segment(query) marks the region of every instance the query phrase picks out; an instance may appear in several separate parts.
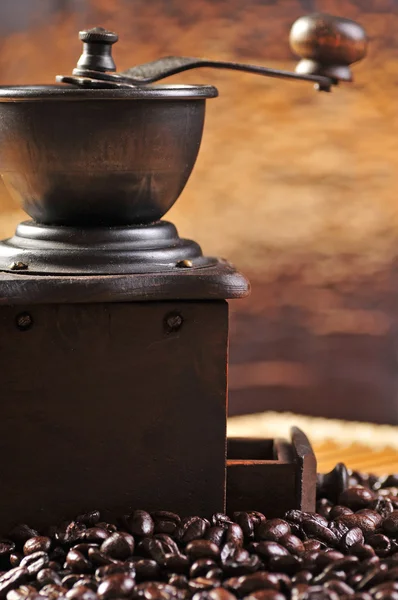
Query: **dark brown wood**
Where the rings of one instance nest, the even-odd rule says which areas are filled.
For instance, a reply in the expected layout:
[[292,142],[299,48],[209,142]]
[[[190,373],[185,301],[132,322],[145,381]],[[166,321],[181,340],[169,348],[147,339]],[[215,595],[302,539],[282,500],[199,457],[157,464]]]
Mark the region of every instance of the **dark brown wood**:
[[291,443],[284,440],[260,439],[236,439],[232,438],[228,440],[227,464],[227,510],[230,515],[235,511],[246,510],[256,510],[265,514],[267,518],[280,517],[288,510],[294,508],[312,512],[315,508],[316,482],[316,460],[312,449],[305,435],[298,428],[293,428],[291,434]]
[[[136,508],[173,510],[182,514],[210,515],[225,508],[226,386],[226,363],[228,324],[228,304],[224,301],[175,302],[26,305],[0,307],[0,337],[2,417],[0,421],[0,479],[2,486],[0,505],[0,533],[21,519],[37,526],[73,516],[77,513],[98,507],[110,518]],[[164,322],[167,315],[180,315],[183,321],[178,329],[179,319]]]
[[182,299],[187,300],[215,300],[245,297],[249,292],[249,281],[226,262],[220,260],[216,266],[202,269],[179,269],[175,272],[129,275],[97,276],[46,276],[22,274],[0,273],[0,304],[21,305],[26,304],[61,303],[134,302]]

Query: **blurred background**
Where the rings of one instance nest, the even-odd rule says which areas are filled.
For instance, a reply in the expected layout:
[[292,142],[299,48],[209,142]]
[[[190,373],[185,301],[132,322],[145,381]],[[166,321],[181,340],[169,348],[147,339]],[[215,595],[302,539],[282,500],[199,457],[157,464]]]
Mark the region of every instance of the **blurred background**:
[[[252,280],[251,297],[231,303],[230,415],[266,411],[289,411],[300,414],[398,425],[398,143],[397,139],[398,65],[398,0],[184,0],[2,0],[0,7],[0,84],[53,83],[55,74],[70,74],[81,52],[78,29],[99,25],[115,30],[121,37],[113,52],[119,70],[166,55],[184,55],[250,62],[294,70],[295,61],[288,44],[289,29],[296,18],[318,10],[357,20],[368,32],[370,43],[368,59],[354,67],[355,83],[340,86],[330,94],[317,94],[308,83],[275,80],[225,71],[201,70],[173,78],[175,82],[212,83],[219,88],[220,98],[209,101],[203,143],[197,166],[182,196],[167,217],[178,225],[181,234],[199,241],[205,253],[227,257]],[[2,186],[0,190],[0,237],[10,236],[22,215]]]

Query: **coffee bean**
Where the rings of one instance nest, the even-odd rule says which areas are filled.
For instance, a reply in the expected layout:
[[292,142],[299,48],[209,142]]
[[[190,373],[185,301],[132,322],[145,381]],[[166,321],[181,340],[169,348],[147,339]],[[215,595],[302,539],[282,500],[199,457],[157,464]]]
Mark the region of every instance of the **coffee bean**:
[[192,600],[235,600],[235,596],[222,587],[217,587],[210,590],[207,590],[203,592],[197,592],[192,598]]
[[194,540],[188,543],[185,550],[188,557],[194,560],[201,558],[219,559],[218,558],[220,554],[220,550],[217,545],[207,540]]
[[259,526],[255,528],[255,540],[262,540],[273,541],[278,542],[279,539],[286,535],[291,533],[291,527],[288,522],[282,519],[272,519],[266,522],[262,522]]
[[391,549],[391,543],[388,537],[382,534],[374,534],[367,537],[367,543],[375,550],[377,555],[381,557],[387,556]]
[[343,550],[348,549],[357,544],[364,544],[364,538],[361,528],[356,527],[351,529],[341,538],[340,542],[340,546]]
[[0,576],[0,599],[5,598],[8,592],[12,589],[18,588],[22,584],[26,581],[30,574],[27,568],[19,566],[12,569]]
[[26,541],[23,548],[23,552],[25,556],[41,551],[48,552],[50,548],[51,544],[51,540],[49,537],[41,536],[35,536]]
[[245,597],[245,600],[286,600],[285,596],[279,592],[269,589],[260,590],[253,592],[249,595]]
[[207,578],[198,578],[190,579],[188,582],[188,587],[190,591],[194,593],[198,591],[203,591],[208,590],[212,588],[217,587],[221,584],[219,580],[214,580]]
[[161,566],[168,571],[174,573],[179,574],[183,574],[188,573],[190,565],[189,559],[185,555],[173,553],[165,554],[165,555],[161,562]]
[[130,596],[134,588],[135,584],[134,579],[127,575],[118,573],[111,575],[102,581],[97,590],[98,597],[102,600],[109,600],[115,598],[126,598]]
[[215,560],[202,558],[197,560],[191,565],[189,573],[190,578],[202,577],[207,576],[207,573],[212,570],[217,569],[217,564],[213,561]]
[[382,524],[382,527],[384,531],[388,534],[393,535],[398,533],[398,510],[394,511],[385,518]]
[[71,574],[63,577],[61,583],[62,586],[68,589],[70,589],[78,582],[79,582],[83,575],[79,574]]
[[101,543],[105,540],[110,536],[109,532],[105,530],[98,527],[93,527],[85,530],[84,535],[84,539],[89,543]]
[[140,582],[152,580],[156,580],[159,576],[160,572],[160,567],[154,560],[146,559],[141,559],[134,563],[137,581]]
[[190,517],[184,521],[179,529],[179,539],[184,543],[188,543],[196,539],[199,539],[203,537],[207,528],[206,522],[203,518],[197,517]]
[[253,511],[251,512],[237,512],[233,514],[233,518],[236,522],[241,528],[246,539],[248,540],[253,538],[255,529],[262,523],[266,522],[266,518],[263,514],[258,512]]
[[375,556],[375,552],[373,548],[369,545],[368,544],[364,544],[358,543],[360,544],[355,544],[350,547],[350,552],[351,554],[356,556],[361,560],[362,560]]
[[[66,594],[68,590],[67,590],[61,586],[54,584],[48,584],[42,588],[41,587],[40,594],[40,600],[43,600],[43,596],[51,600],[56,600],[61,597],[61,598]],[[30,596],[29,599],[30,600]]]
[[29,575],[36,575],[39,571],[48,566],[49,561],[49,557],[47,553],[43,551],[38,551],[23,558],[20,563],[20,567],[25,567],[28,571]]
[[22,585],[17,588],[9,591],[6,596],[7,600],[23,600],[29,596],[29,597],[37,593],[37,589],[32,585]]
[[89,560],[95,567],[118,563],[118,561],[108,556],[101,552],[98,548],[94,547],[90,547],[88,551],[87,557]]
[[97,594],[90,588],[84,585],[78,585],[68,591],[65,596],[69,600],[97,600]]
[[49,568],[41,569],[37,574],[36,579],[42,585],[51,584],[62,585],[61,578],[57,572]]
[[127,517],[125,519],[125,523],[129,533],[135,535],[143,537],[152,535],[154,531],[154,522],[150,514],[143,510],[136,510]]
[[220,547],[224,544],[225,540],[225,528],[220,526],[214,526],[209,528],[208,528],[204,535],[204,539],[211,541],[219,547]]
[[301,540],[297,536],[290,534],[288,534],[279,539],[279,544],[283,546],[292,554],[300,555],[306,550]]
[[276,542],[267,541],[263,541],[258,544],[256,551],[258,555],[264,558],[269,558],[281,556],[289,556],[290,554],[286,548],[280,544]]
[[299,557],[292,555],[286,556],[275,556],[269,559],[270,570],[284,572],[290,575],[297,573],[302,567],[302,561]]
[[316,508],[316,512],[322,516],[328,519],[329,518],[328,516],[333,506],[333,504],[329,499],[325,498],[321,498],[317,503]]
[[154,533],[164,533],[170,535],[174,534],[181,523],[180,517],[176,514],[171,512],[165,511],[158,511],[150,513],[154,523]]
[[20,563],[23,557],[23,555],[19,553],[16,552],[11,554],[9,558],[11,566],[14,567],[19,566]]
[[353,511],[349,508],[345,506],[340,505],[336,505],[331,508],[331,509],[328,516],[329,520],[335,520],[344,515],[352,515]]
[[348,507],[355,511],[365,508],[368,508],[375,499],[376,495],[373,491],[367,488],[358,485],[347,489],[341,493],[339,499],[339,503]]
[[326,544],[326,545],[333,546],[337,545],[338,539],[333,531],[326,526],[321,524],[316,521],[310,520],[305,520],[302,525],[304,531],[309,537],[313,537]]
[[168,583],[173,586],[179,589],[183,590],[187,590],[188,588],[188,579],[186,576],[182,575],[171,574],[168,579]]
[[122,532],[118,532],[111,535],[103,542],[100,549],[102,553],[116,559],[125,559],[133,554],[135,545],[133,536],[129,534]]
[[98,524],[101,518],[100,511],[96,510],[93,510],[86,513],[80,515],[76,517],[75,521],[79,523],[81,523],[87,526],[88,527],[92,527]]
[[297,584],[302,583],[309,583],[313,579],[313,575],[310,571],[306,570],[302,570],[295,573],[297,574],[292,577],[292,582]]
[[66,557],[66,563],[72,572],[79,573],[87,573],[92,571],[92,563],[84,557],[82,553],[76,550],[72,549],[68,553]]
[[303,542],[304,551],[306,552],[317,551],[321,549],[324,545],[318,540],[312,539],[308,539]]

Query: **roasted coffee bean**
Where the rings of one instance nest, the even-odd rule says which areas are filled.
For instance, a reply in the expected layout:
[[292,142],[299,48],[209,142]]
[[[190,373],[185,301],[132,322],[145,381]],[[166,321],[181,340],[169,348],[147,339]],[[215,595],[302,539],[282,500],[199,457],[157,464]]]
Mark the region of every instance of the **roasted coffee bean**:
[[155,534],[153,539],[160,541],[162,548],[164,553],[179,553],[179,549],[177,544],[169,535],[165,534]]
[[356,556],[361,560],[362,560],[375,556],[375,552],[373,548],[369,545],[368,544],[364,544],[358,543],[360,544],[355,544],[350,547],[350,552],[351,554]]
[[47,553],[43,551],[38,551],[23,558],[20,563],[20,567],[25,567],[28,571],[29,575],[36,575],[39,571],[48,566],[49,561],[49,557]]
[[355,590],[348,585],[344,582],[336,579],[332,579],[330,580],[325,582],[324,587],[331,590],[335,592],[340,596],[351,595],[355,593]]
[[26,581],[30,574],[29,575],[28,569],[24,567],[19,566],[12,569],[0,576],[0,597],[1,599],[5,598],[8,592],[12,589],[18,588],[22,584]]
[[392,503],[390,499],[381,497],[377,497],[370,505],[370,509],[377,511],[381,515],[383,519],[393,512],[394,508]]
[[122,532],[118,532],[111,535],[103,542],[100,549],[102,553],[111,557],[115,559],[125,559],[132,555],[134,551],[135,542],[133,536],[129,534]]
[[111,575],[102,581],[99,586],[97,591],[98,597],[102,600],[107,600],[115,598],[125,598],[130,596],[135,586],[135,582],[133,578],[127,575],[118,573]]
[[65,596],[69,600],[97,600],[97,594],[90,588],[86,586],[82,585],[77,585],[68,591]]
[[[364,533],[374,532],[377,526],[382,520],[379,514],[373,511],[368,512],[376,515],[379,520],[378,523],[376,518],[362,512],[361,510],[356,513],[351,515],[344,515],[338,518],[339,523],[342,523],[350,529],[355,528],[359,528]],[[363,509],[367,511],[370,509]]]
[[180,517],[176,514],[171,512],[165,511],[158,511],[150,513],[154,523],[154,533],[162,533],[170,535],[174,534],[181,523]]
[[150,537],[146,537],[141,540],[138,545],[137,548],[139,555],[150,558],[158,562],[162,561],[166,553],[161,541]]
[[206,559],[202,558],[197,560],[191,565],[189,573],[190,578],[202,577],[206,576],[208,572],[217,568],[217,564],[211,559]]
[[217,568],[211,569],[206,573],[205,577],[207,577],[213,579],[218,579],[222,580],[224,575],[224,574],[220,567],[219,569],[217,566]]
[[70,589],[77,583],[81,580],[82,576],[81,574],[70,574],[62,578],[61,585],[66,588]]
[[77,551],[81,553],[86,558],[88,558],[89,552],[90,550],[94,549],[98,550],[98,544],[82,543],[80,543],[73,546],[72,549]]
[[220,587],[217,587],[212,589],[195,593],[191,600],[235,600],[235,596],[228,591],[224,588]]
[[168,584],[157,582],[145,582],[136,586],[133,597],[138,599],[149,600],[159,600],[182,599],[186,597],[184,591]]
[[95,567],[118,563],[119,561],[115,560],[101,552],[98,548],[94,547],[90,547],[88,551],[87,557],[89,560]]
[[188,573],[190,567],[190,563],[188,557],[184,555],[174,553],[170,553],[165,555],[161,562],[161,566],[169,572],[179,574],[184,574]]
[[345,506],[340,505],[336,505],[331,508],[331,509],[328,515],[328,518],[330,521],[335,520],[344,515],[352,515],[353,511],[349,508]]
[[255,528],[259,526],[262,523],[266,521],[265,516],[261,513],[253,511],[251,512],[237,512],[233,514],[233,518],[236,522],[241,528],[246,539],[248,540],[253,538]]
[[37,588],[32,585],[22,585],[17,588],[9,591],[6,596],[7,600],[23,600],[29,596],[30,597],[37,592]]
[[321,550],[322,546],[324,546],[319,540],[311,539],[307,540],[306,539],[303,543],[304,551],[307,552],[316,551]]
[[296,510],[290,510],[285,513],[285,519],[290,522],[297,523],[299,526],[305,522],[314,522],[326,527],[328,524],[328,520],[324,517],[316,513],[312,513]]
[[41,569],[37,574],[36,579],[42,585],[51,584],[62,585],[61,578],[57,572],[49,568]]
[[302,561],[299,557],[292,555],[286,556],[275,556],[269,559],[270,570],[278,572],[284,572],[290,575],[297,573],[302,567]]
[[389,535],[394,535],[398,533],[398,510],[395,510],[385,518],[382,524],[382,527],[385,532]]
[[20,563],[24,555],[16,552],[14,553],[12,553],[9,558],[11,566],[14,567],[18,566]]
[[76,517],[75,521],[78,523],[82,523],[88,527],[92,527],[98,524],[101,518],[100,513],[98,510],[94,510],[80,515]]
[[148,581],[153,580],[157,580],[160,574],[160,567],[154,560],[148,559],[142,559],[134,563],[135,570],[136,574],[136,578],[138,582]]
[[378,556],[383,557],[388,555],[391,549],[391,544],[390,540],[386,535],[380,534],[374,534],[367,537],[367,542],[375,551]]
[[225,527],[229,524],[233,523],[233,521],[228,516],[223,513],[216,513],[212,515],[211,520],[211,525],[214,526],[220,526]]
[[54,584],[47,584],[47,585],[40,589],[40,595],[43,599],[43,596],[50,599],[51,600],[55,600],[61,597],[61,598],[66,594],[68,590],[67,590],[61,586]]
[[226,531],[224,527],[220,526],[213,526],[208,529],[207,530],[204,536],[204,539],[211,541],[219,547],[221,547],[225,542],[225,535]]
[[288,534],[279,539],[279,544],[283,546],[292,554],[300,555],[306,550],[301,540],[297,536],[290,534]]
[[41,536],[35,536],[26,541],[23,548],[23,552],[25,556],[30,555],[39,551],[48,552],[51,546],[51,540],[49,537]]
[[279,592],[269,589],[260,590],[253,592],[249,595],[245,597],[245,600],[286,600],[285,596]]
[[365,508],[368,508],[375,499],[376,495],[373,491],[367,488],[358,485],[347,489],[341,493],[339,499],[339,503],[348,507],[355,511]]
[[143,537],[152,535],[154,531],[154,522],[150,514],[143,510],[136,510],[127,517],[125,519],[125,523],[130,534],[139,536]]
[[315,560],[316,565],[321,569],[324,569],[328,564],[335,563],[339,560],[344,559],[344,555],[340,552],[336,551],[322,551],[317,554]]
[[255,529],[255,539],[260,540],[273,541],[278,542],[280,538],[291,533],[291,527],[288,522],[282,519],[272,519],[262,523],[257,527]]
[[100,544],[106,540],[110,536],[109,532],[99,527],[93,527],[85,530],[84,535],[84,540],[89,543],[98,543]]
[[85,557],[82,553],[76,550],[72,549],[68,553],[66,557],[66,563],[72,572],[79,573],[86,573],[91,572],[93,568],[91,562],[87,559]]
[[220,581],[207,578],[202,577],[191,579],[188,581],[188,587],[190,591],[194,593],[198,591],[203,591],[211,589],[220,585]]
[[241,528],[238,524],[234,523],[227,525],[226,531],[226,535],[225,540],[227,543],[229,542],[242,546],[244,542],[244,536],[243,532]]
[[290,554],[286,548],[280,544],[276,542],[267,541],[263,541],[258,544],[256,551],[258,555],[264,558],[268,558],[284,556],[289,556]]
[[[120,563],[116,564],[105,565],[96,569],[95,573],[95,577],[98,582],[114,574],[123,574],[128,575],[134,579],[136,571],[135,568],[135,562],[134,566],[128,563]],[[79,576],[82,577],[82,575]]]
[[111,523],[103,522],[98,522],[96,526],[106,531],[110,534],[111,534],[117,531],[118,530],[117,526]]
[[188,578],[183,575],[179,575],[173,574],[169,576],[168,581],[169,584],[179,589],[183,590],[187,590],[188,588]]
[[82,577],[79,581],[75,583],[73,587],[77,587],[79,585],[85,586],[93,590],[94,591],[96,591],[98,587],[98,583],[94,578],[93,580],[92,576],[87,575]]
[[207,523],[203,518],[197,517],[190,517],[183,521],[179,530],[179,538],[182,542],[187,544],[195,539],[199,539],[203,537],[207,528]]
[[194,540],[188,543],[186,547],[185,551],[187,555],[190,559],[195,560],[202,558],[218,559],[220,555],[220,550],[217,545],[208,540],[200,539],[202,540]]
[[357,544],[364,544],[364,537],[361,529],[357,527],[354,528],[349,530],[341,539],[339,543],[340,548],[344,550],[348,549]]
[[321,524],[316,521],[305,520],[302,525],[304,531],[308,537],[312,537],[324,543],[329,546],[337,546],[338,539],[333,531],[326,526]]
[[296,584],[303,583],[309,583],[313,580],[313,575],[310,571],[306,570],[299,570],[292,578],[292,583]]
[[65,529],[62,528],[55,532],[54,536],[57,541],[62,544],[69,545],[80,542],[84,540],[84,535],[86,530],[86,526],[84,524],[75,522],[73,521],[66,526]]

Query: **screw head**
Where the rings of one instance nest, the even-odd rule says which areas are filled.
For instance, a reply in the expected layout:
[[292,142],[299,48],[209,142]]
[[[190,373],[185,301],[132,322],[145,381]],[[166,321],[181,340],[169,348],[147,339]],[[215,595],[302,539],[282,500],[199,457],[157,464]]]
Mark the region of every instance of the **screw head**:
[[20,313],[16,318],[16,324],[19,330],[24,331],[25,331],[31,328],[33,324],[33,320],[32,316],[28,313],[24,312],[26,313]]
[[28,265],[27,264],[20,261],[16,261],[18,262],[13,262],[10,266],[10,270],[26,270],[28,269]]
[[191,260],[185,259],[178,262],[177,261],[176,267],[181,268],[191,268],[193,267],[193,263]]
[[181,314],[177,312],[173,312],[175,313],[170,313],[165,316],[164,321],[165,328],[167,333],[171,333],[176,332],[182,327],[183,323],[183,318]]

